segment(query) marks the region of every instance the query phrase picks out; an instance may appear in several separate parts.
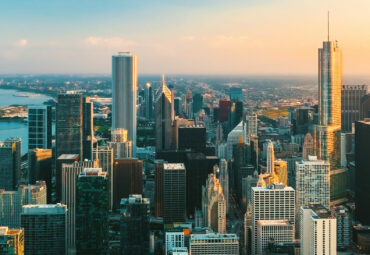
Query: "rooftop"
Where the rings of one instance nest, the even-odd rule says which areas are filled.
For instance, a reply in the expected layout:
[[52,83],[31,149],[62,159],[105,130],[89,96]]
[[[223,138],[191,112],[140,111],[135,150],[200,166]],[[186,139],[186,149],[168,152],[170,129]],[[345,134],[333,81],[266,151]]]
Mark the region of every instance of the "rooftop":
[[103,168],[84,168],[83,173],[82,171],[79,175],[79,177],[85,177],[100,176],[105,177],[107,174],[107,172],[103,172],[102,169]]
[[183,163],[165,163],[163,164],[164,170],[178,170],[185,169],[185,167]]
[[226,239],[237,240],[238,238],[239,237],[235,234],[229,234],[213,233],[210,233],[206,234],[191,234],[191,240],[196,240],[213,239]]
[[120,204],[120,205],[127,204],[150,204],[150,200],[147,198],[143,198],[141,194],[131,194],[130,193],[129,198],[122,198]]
[[252,187],[252,190],[257,191],[272,191],[276,190],[289,191],[293,191],[295,190],[291,187],[287,186],[283,188],[277,188],[279,189],[274,188],[264,187]]
[[286,219],[284,220],[258,220],[257,223],[258,225],[267,226],[284,226],[284,225],[288,226],[293,225]]
[[58,159],[72,159],[70,160],[74,159],[80,155],[78,154],[63,154],[59,156]]
[[51,204],[31,205],[26,205],[22,206],[22,214],[32,215],[45,214],[65,214],[67,211],[67,206],[59,203],[57,204]]
[[333,218],[333,217],[330,211],[325,207],[321,204],[317,203],[312,203],[308,206],[303,207],[306,209],[311,209],[314,213],[314,215],[312,217],[315,219],[324,219]]

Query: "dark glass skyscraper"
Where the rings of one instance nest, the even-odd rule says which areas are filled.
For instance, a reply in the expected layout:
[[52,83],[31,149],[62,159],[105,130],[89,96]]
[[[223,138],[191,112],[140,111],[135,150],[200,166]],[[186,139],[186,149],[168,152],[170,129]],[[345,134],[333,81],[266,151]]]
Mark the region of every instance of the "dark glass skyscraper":
[[52,128],[52,106],[46,106],[42,105],[40,106],[29,106],[28,109],[28,149],[33,149],[38,148],[47,149],[51,148]]
[[21,160],[21,138],[7,138],[2,145],[0,141],[0,189],[11,190],[16,190],[18,185],[18,181],[20,176]]
[[361,101],[362,97],[366,95],[367,91],[367,85],[343,85],[342,88],[342,131],[351,132],[352,128],[352,124],[356,121],[361,120],[360,115]]
[[87,168],[79,174],[76,185],[76,248],[77,254],[108,254],[108,223],[109,203],[108,180],[108,176],[107,172],[102,172],[100,168]]

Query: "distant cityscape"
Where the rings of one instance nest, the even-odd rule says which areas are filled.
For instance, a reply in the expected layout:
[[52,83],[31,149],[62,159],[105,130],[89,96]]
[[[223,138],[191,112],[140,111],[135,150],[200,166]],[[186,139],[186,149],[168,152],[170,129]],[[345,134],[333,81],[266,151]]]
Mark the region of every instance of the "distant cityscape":
[[362,83],[343,82],[342,51],[338,42],[327,39],[318,50],[318,77],[267,77],[152,75],[141,75],[137,65],[137,56],[132,52],[120,52],[112,56],[112,76],[95,75],[0,75],[0,175],[0,254],[107,254],[238,255],[301,254],[305,255],[370,254],[370,96],[365,78]]

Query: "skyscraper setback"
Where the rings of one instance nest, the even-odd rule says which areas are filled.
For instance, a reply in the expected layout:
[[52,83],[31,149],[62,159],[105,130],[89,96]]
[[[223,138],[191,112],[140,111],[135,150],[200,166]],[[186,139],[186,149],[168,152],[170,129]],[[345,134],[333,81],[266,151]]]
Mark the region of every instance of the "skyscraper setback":
[[136,154],[136,111],[137,89],[137,66],[136,57],[129,52],[119,52],[118,55],[112,56],[112,129],[121,128],[128,130],[128,140],[131,140],[133,144],[132,151],[134,157]]

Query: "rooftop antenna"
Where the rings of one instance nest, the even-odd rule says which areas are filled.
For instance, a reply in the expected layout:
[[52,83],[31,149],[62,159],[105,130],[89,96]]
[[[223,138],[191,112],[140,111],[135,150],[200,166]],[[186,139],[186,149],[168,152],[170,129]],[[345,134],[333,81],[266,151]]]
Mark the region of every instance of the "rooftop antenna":
[[327,27],[328,31],[328,36],[327,34],[328,38],[328,42],[329,40],[329,36],[330,32],[329,34],[330,30],[330,21],[329,10],[328,12],[327,16],[328,15],[327,17],[328,21],[327,19],[328,25],[328,29]]

